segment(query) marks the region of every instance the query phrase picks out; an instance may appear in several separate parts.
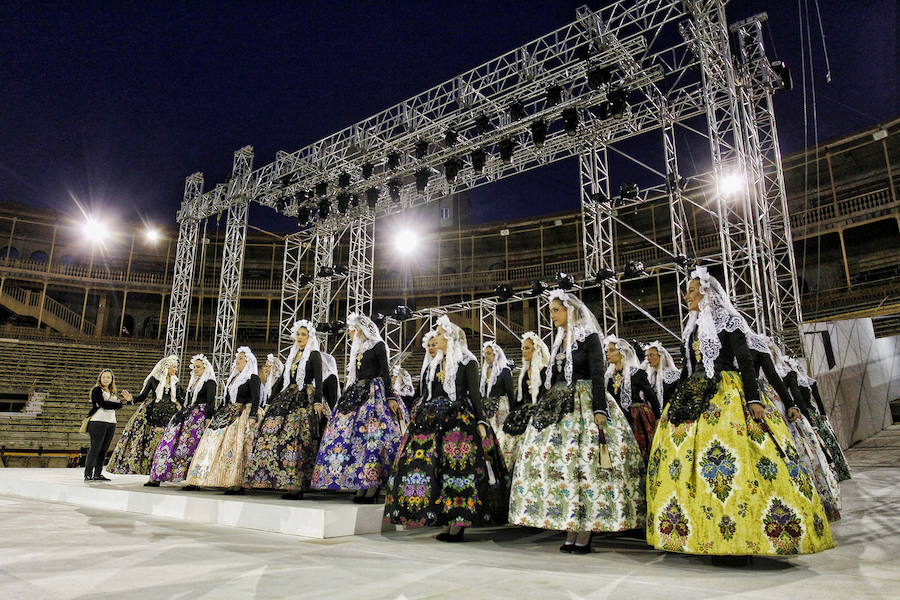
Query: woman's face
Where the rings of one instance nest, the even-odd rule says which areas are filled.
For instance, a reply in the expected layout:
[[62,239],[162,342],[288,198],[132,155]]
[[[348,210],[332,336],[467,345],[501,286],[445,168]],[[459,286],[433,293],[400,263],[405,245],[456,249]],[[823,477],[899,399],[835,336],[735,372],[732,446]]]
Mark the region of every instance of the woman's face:
[[196,360],[192,362],[192,371],[193,375],[199,378],[204,374],[205,368],[204,362],[200,360]]
[[685,300],[690,311],[699,311],[699,305],[703,297],[703,295],[700,290],[700,283],[699,279],[692,279],[688,286],[688,290],[684,297]]
[[174,364],[169,365],[167,372],[168,375],[171,376],[175,375],[177,371],[177,364],[172,363]]
[[648,365],[656,370],[659,367],[660,359],[659,351],[655,348],[649,348],[646,353]]
[[433,357],[437,354],[438,350],[437,342],[434,336],[428,340],[427,347],[428,352],[431,357]]
[[531,361],[534,353],[534,345],[532,340],[526,339],[523,343],[521,348],[523,360],[527,361]]
[[242,352],[236,356],[236,370],[239,372],[243,371],[243,370],[247,364],[247,359],[246,355]]
[[269,374],[271,370],[271,368],[270,364],[266,363],[267,364],[263,365],[260,371],[259,375],[261,379],[261,380],[265,381],[268,377]]
[[556,327],[567,327],[568,314],[566,308],[561,301],[554,299],[549,304],[550,317]]
[[112,382],[113,378],[111,371],[103,371],[100,376],[100,381],[103,386],[109,387]]
[[606,354],[607,360],[611,363],[616,363],[621,360],[623,356],[614,343],[609,343],[606,350]]
[[437,349],[446,352],[447,344],[447,338],[445,333],[442,328],[438,328],[435,336],[432,341],[435,341]]
[[298,329],[295,340],[297,345],[300,350],[304,349],[308,341],[309,337],[309,331],[305,328],[302,327]]
[[489,346],[484,349],[484,356],[485,360],[489,365],[493,363],[494,359],[494,350]]

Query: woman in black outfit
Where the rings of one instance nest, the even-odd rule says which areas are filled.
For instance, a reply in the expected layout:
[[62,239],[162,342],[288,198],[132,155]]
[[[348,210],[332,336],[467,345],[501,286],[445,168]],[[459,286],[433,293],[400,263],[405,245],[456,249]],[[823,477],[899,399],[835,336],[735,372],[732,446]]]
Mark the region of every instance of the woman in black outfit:
[[102,473],[105,456],[115,432],[116,426],[116,417],[115,410],[122,407],[122,403],[117,400],[117,391],[114,375],[110,369],[104,369],[99,373],[96,384],[91,391],[91,398],[92,408],[88,414],[89,422],[86,430],[90,436],[91,444],[85,463],[84,481],[110,481]]
[[655,390],[649,381],[646,371],[641,369],[634,349],[626,340],[613,336],[607,336],[603,343],[609,365],[605,374],[605,389],[616,400],[632,429],[644,460],[648,459],[649,453],[656,427],[658,401]]

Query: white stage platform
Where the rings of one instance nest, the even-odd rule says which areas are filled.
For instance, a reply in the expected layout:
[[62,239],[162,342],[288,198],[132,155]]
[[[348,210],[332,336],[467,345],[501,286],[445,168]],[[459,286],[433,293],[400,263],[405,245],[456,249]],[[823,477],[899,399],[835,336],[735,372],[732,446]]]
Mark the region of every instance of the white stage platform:
[[242,496],[226,496],[215,490],[181,491],[182,484],[163,484],[157,488],[143,487],[149,477],[141,475],[111,475],[111,482],[84,482],[82,469],[56,468],[5,468],[0,471],[0,495],[4,495],[46,501],[62,502],[106,510],[130,512],[182,520],[195,523],[215,524],[320,539],[381,532],[383,528],[383,505],[354,505],[349,494],[311,493],[303,500],[282,500],[279,494],[268,492],[250,492]]

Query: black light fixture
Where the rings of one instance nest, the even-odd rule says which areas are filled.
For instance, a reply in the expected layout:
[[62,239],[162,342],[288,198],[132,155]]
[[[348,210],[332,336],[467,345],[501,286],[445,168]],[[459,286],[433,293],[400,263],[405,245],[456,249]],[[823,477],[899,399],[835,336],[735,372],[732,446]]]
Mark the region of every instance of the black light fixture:
[[338,212],[342,215],[346,213],[350,205],[350,194],[346,192],[341,192],[337,197],[337,206]]
[[609,103],[609,116],[619,119],[624,115],[624,113],[628,106],[627,99],[627,92],[622,89],[618,88],[610,91],[607,95]]
[[395,178],[396,179],[391,179],[388,183],[388,190],[390,198],[397,203],[400,199],[401,181]]
[[598,191],[591,194],[590,197],[593,202],[600,204],[608,203],[609,199],[607,195],[602,191]]
[[490,119],[487,114],[481,114],[475,121],[476,130],[480,136],[481,135],[485,134],[492,130],[492,127]]
[[531,123],[530,128],[533,142],[536,148],[542,148],[544,145],[546,140],[548,129],[547,121],[540,119]]
[[571,107],[562,111],[562,116],[564,128],[566,132],[569,136],[573,136],[577,134],[577,132],[579,121],[579,117],[577,109],[573,107]]
[[558,272],[556,275],[556,284],[558,288],[564,290],[568,290],[574,287],[574,282],[571,276],[564,272]]
[[444,164],[444,172],[446,180],[450,183],[454,183],[455,182],[459,172],[461,164],[459,160],[455,157],[450,157]]
[[391,151],[387,156],[387,165],[389,169],[394,170],[400,167],[400,162],[401,158],[399,153],[395,151]]
[[366,201],[369,208],[374,209],[377,203],[379,195],[379,191],[377,187],[373,187],[366,190]]
[[327,182],[322,182],[318,183],[315,187],[315,193],[318,197],[323,198],[327,195],[328,186]]
[[791,91],[793,87],[792,76],[789,67],[781,60],[771,62],[771,67],[774,73],[778,76],[779,80],[776,87],[779,87],[787,91]]
[[417,191],[421,193],[424,192],[427,186],[430,175],[430,170],[427,166],[419,169],[415,173],[415,177],[416,187]]
[[370,162],[366,162],[361,166],[361,170],[362,178],[367,180],[373,175],[374,171],[374,165]]
[[558,85],[553,85],[548,88],[546,94],[546,101],[548,106],[556,106],[562,102],[562,87]]
[[671,194],[678,190],[684,190],[686,182],[685,178],[672,173],[668,173],[666,177],[666,185],[667,193]]
[[331,202],[327,199],[322,199],[318,204],[318,215],[320,220],[326,220],[328,217],[330,212]]
[[590,42],[577,46],[575,53],[577,58],[581,60],[588,60],[592,53],[592,46]]
[[501,160],[506,163],[510,163],[515,149],[515,143],[513,139],[508,137],[500,141],[498,145]]
[[301,227],[305,227],[309,223],[311,216],[311,210],[307,205],[303,205],[298,207],[297,215],[298,225]]
[[472,151],[470,156],[472,165],[473,172],[477,174],[482,174],[485,166],[487,157],[486,152],[483,148],[477,148]]
[[314,277],[312,275],[305,273],[301,273],[298,277],[298,283],[300,287],[305,287],[309,285],[314,281]]
[[456,144],[458,139],[458,132],[453,128],[449,128],[445,131],[444,138],[444,142],[446,146],[452,146]]
[[387,316],[380,312],[378,312],[372,316],[372,321],[380,327],[383,327],[385,323]]
[[342,277],[348,275],[349,271],[348,266],[344,265],[334,266],[334,275]]
[[631,278],[638,277],[644,274],[644,264],[640,261],[633,261],[627,263],[624,268],[623,272],[626,278]]
[[287,203],[286,199],[283,197],[279,197],[274,201],[274,205],[273,207],[277,212],[281,213],[285,210]]
[[688,266],[689,260],[687,256],[679,252],[673,259],[675,263],[678,267],[683,269]]
[[425,158],[427,155],[429,146],[429,142],[426,140],[418,140],[415,145],[415,157],[420,160]]
[[328,329],[330,334],[337,335],[341,334],[346,328],[345,322],[339,320],[335,320],[328,324]]
[[638,184],[631,182],[623,182],[620,186],[619,190],[621,198],[625,200],[636,200],[638,196]]
[[339,187],[344,188],[349,187],[351,182],[351,178],[349,174],[345,172],[341,172],[338,176],[338,183]]
[[518,100],[514,100],[510,106],[509,111],[509,116],[512,121],[517,121],[521,120],[525,117],[525,113],[524,104]]
[[327,266],[322,266],[319,270],[316,277],[326,278],[334,276],[334,271],[333,267]]
[[352,194],[350,200],[350,205],[353,207],[358,207],[360,199],[358,194]]
[[598,111],[600,120],[608,120],[611,116],[610,102],[607,100],[603,100],[598,106]]
[[634,349],[637,359],[641,364],[646,358],[645,350],[643,346],[637,339],[632,339],[628,341]]
[[596,90],[600,89],[611,81],[612,77],[612,67],[608,66],[604,67],[597,66],[587,70],[587,83],[590,89]]
[[514,296],[514,291],[510,285],[506,284],[500,284],[495,288],[494,293],[499,299],[499,300],[504,302],[508,300]]
[[547,285],[543,282],[539,280],[536,280],[531,283],[530,294],[533,296],[538,296],[544,293],[547,289]]
[[413,312],[409,306],[403,305],[399,305],[394,308],[391,315],[394,319],[399,321],[403,321],[407,320],[411,318]]
[[600,268],[594,276],[594,282],[599,284],[604,282],[606,280],[615,278],[615,272],[610,269],[604,268]]

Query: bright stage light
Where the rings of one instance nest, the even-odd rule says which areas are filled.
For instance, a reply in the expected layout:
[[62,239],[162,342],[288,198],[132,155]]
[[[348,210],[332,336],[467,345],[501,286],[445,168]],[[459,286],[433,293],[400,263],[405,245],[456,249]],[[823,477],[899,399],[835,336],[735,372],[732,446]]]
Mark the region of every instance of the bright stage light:
[[96,244],[100,244],[104,242],[108,234],[105,226],[99,222],[91,218],[88,218],[81,228],[86,238],[91,242]]
[[744,184],[744,178],[739,172],[725,172],[719,176],[719,190],[721,195],[731,196],[740,192]]
[[419,245],[419,236],[413,231],[409,229],[401,229],[395,233],[394,242],[395,251],[403,255],[411,255],[416,251]]
[[160,231],[152,227],[148,227],[145,231],[145,236],[146,240],[150,243],[155,243],[159,241],[161,237]]

